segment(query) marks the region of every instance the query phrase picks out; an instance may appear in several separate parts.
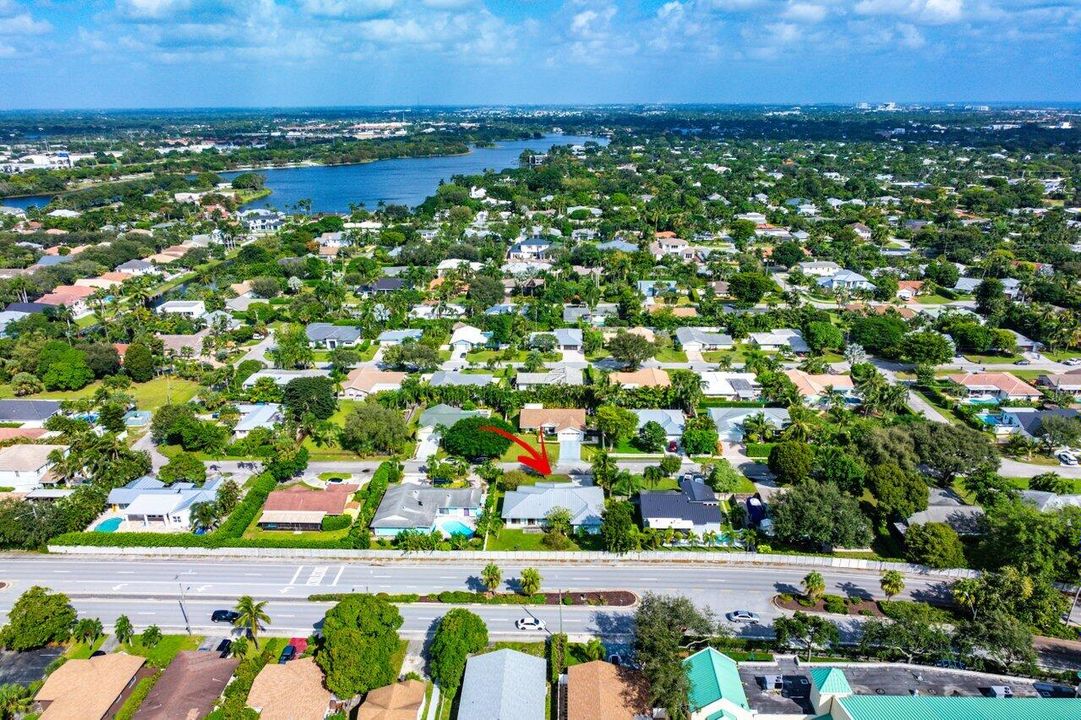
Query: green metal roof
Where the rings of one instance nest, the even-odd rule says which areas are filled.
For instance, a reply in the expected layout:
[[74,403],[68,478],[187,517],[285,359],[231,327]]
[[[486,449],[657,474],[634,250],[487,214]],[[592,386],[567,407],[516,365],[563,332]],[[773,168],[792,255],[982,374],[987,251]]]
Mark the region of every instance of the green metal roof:
[[831,667],[815,667],[810,670],[811,680],[820,693],[837,694],[843,693],[848,694],[853,693],[844,673],[840,669]]
[[838,700],[853,720],[1078,720],[1081,716],[1081,699],[1021,698],[990,698],[973,696],[959,697],[853,695]]
[[736,664],[733,660],[712,648],[706,648],[683,660],[684,671],[690,683],[689,700],[692,709],[701,709],[718,700],[723,698],[745,709],[750,709]]

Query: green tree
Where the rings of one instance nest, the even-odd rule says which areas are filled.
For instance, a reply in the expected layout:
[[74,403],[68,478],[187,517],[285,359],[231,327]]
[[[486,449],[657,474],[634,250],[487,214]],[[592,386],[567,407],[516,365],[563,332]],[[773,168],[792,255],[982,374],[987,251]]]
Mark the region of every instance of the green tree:
[[890,660],[902,660],[909,663],[919,660],[935,660],[952,653],[952,640],[948,631],[940,622],[940,614],[936,614],[931,607],[924,603],[912,603],[904,614],[892,620],[867,620],[862,625],[859,649],[863,655],[884,657]]
[[496,563],[488,563],[483,569],[481,575],[481,579],[485,587],[489,593],[494,592],[500,585],[502,581],[502,572]]
[[122,644],[129,644],[134,634],[134,629],[132,624],[127,615],[120,615],[114,623],[114,634],[118,642]]
[[828,350],[841,350],[844,343],[844,337],[840,329],[828,321],[816,321],[808,324],[804,333],[804,337],[808,345],[816,354]]
[[886,570],[880,579],[880,586],[888,601],[894,596],[900,594],[905,588],[904,576],[898,570]]
[[800,262],[807,258],[807,256],[802,247],[797,241],[786,241],[774,246],[770,259],[779,266],[783,268],[790,268]]
[[675,455],[666,454],[659,462],[659,468],[664,476],[671,476],[678,472],[682,465],[681,459]]
[[620,331],[607,343],[607,348],[613,359],[622,363],[631,370],[635,370],[646,360],[653,356],[655,352],[655,347],[651,342],[641,335]]
[[266,611],[267,601],[257,601],[247,594],[239,598],[235,607],[238,616],[234,622],[235,627],[244,629],[250,637],[256,648],[258,648],[258,635],[265,626],[271,623],[269,615]]
[[924,331],[909,334],[904,337],[901,347],[901,354],[904,359],[915,364],[939,365],[952,360],[954,350],[952,344],[946,337],[939,333],[931,331]]
[[638,548],[638,534],[637,527],[634,521],[634,509],[630,502],[614,500],[609,500],[602,515],[601,536],[605,549],[609,552],[620,554],[630,552]]
[[286,411],[294,420],[298,420],[310,414],[319,420],[327,420],[337,411],[337,402],[334,383],[329,377],[297,377],[284,386],[282,403]]
[[806,598],[812,602],[817,601],[825,591],[826,587],[825,581],[822,575],[816,571],[812,571],[805,576],[801,582],[804,592]]
[[456,694],[463,676],[468,656],[481,650],[488,645],[488,632],[484,621],[472,612],[461,608],[455,608],[446,613],[440,620],[433,637],[429,650],[431,677],[448,697],[452,697]]
[[774,446],[770,451],[768,462],[769,469],[774,473],[780,483],[788,484],[793,483],[808,477],[814,465],[814,452],[811,446],[804,442],[794,441],[785,441]]
[[25,716],[33,706],[34,696],[30,686],[25,686],[14,683],[9,683],[0,686],[0,720],[12,720]]
[[966,647],[973,656],[990,660],[1007,672],[1020,671],[1027,674],[1035,671],[1036,655],[1033,645],[1032,633],[1023,621],[1005,612],[993,611],[975,620],[964,622],[957,628],[957,636],[961,644]]
[[531,596],[539,592],[542,582],[542,577],[537,569],[528,566],[521,571],[519,579],[519,586],[521,594],[527,596]]
[[510,440],[494,432],[482,431],[482,427],[490,426],[513,432],[514,428],[500,418],[468,417],[458,421],[442,434],[442,445],[449,454],[470,459],[479,457],[488,458],[495,458],[504,454],[510,446]]
[[934,568],[957,568],[966,566],[963,547],[957,534],[948,524],[937,522],[915,524],[909,527],[905,534],[905,558],[911,562]]
[[776,536],[782,541],[818,549],[836,547],[866,547],[871,539],[871,534],[857,500],[841,491],[836,485],[807,479],[794,485],[773,503],[772,516]]
[[742,303],[755,304],[762,300],[766,293],[773,291],[776,287],[773,281],[766,275],[756,272],[739,272],[729,278],[729,293]]
[[996,451],[987,435],[963,426],[946,423],[933,423],[925,422],[913,426],[910,430],[920,459],[942,486],[948,486],[957,474],[969,475],[981,469],[997,469],[1000,461]]
[[272,347],[269,354],[274,360],[277,367],[288,369],[306,368],[312,364],[314,355],[309,343],[304,327],[297,325],[289,325],[275,333],[276,344]]
[[86,363],[86,353],[69,345],[65,341],[47,341],[38,354],[37,373],[47,390],[80,390],[93,380],[94,376],[93,372]]
[[613,405],[603,405],[597,408],[593,418],[595,427],[601,435],[603,440],[607,442],[607,447],[613,447],[631,436],[637,427],[638,419],[636,414],[629,410]]
[[503,301],[505,292],[502,282],[498,278],[482,275],[478,275],[469,282],[468,298],[473,302],[474,306],[478,311],[499,303]]
[[636,444],[643,452],[654,453],[663,451],[666,445],[667,436],[663,427],[658,423],[654,421],[648,421],[639,428],[636,440]]
[[566,550],[571,544],[569,537],[572,531],[572,516],[568,508],[562,507],[553,507],[546,513],[544,523],[544,537],[542,541],[550,550]]
[[354,407],[345,420],[339,439],[342,448],[364,455],[378,454],[389,455],[399,453],[404,447],[409,437],[409,430],[401,411],[385,407],[373,402],[367,402]]
[[672,719],[686,717],[689,682],[681,662],[690,646],[700,643],[719,632],[709,610],[699,610],[686,596],[665,596],[648,593],[642,597],[634,617],[634,652],[649,685],[649,706],[665,708]]
[[326,614],[323,626],[324,642],[315,655],[316,661],[326,674],[326,687],[342,698],[351,697],[392,683],[398,675],[400,668],[394,666],[392,659],[398,651],[399,643],[398,630],[403,622],[402,616],[394,605],[381,598],[370,595],[353,595],[340,602]]
[[810,615],[798,611],[791,617],[780,617],[774,620],[773,627],[778,645],[783,646],[802,646],[806,648],[808,662],[813,651],[819,649],[826,649],[839,642],[839,632],[837,626],[825,618]]
[[429,372],[438,368],[441,362],[437,349],[424,344],[413,342],[389,347],[384,351],[383,358],[384,363],[391,368],[413,370],[417,372]]
[[928,487],[920,475],[906,472],[894,463],[883,463],[871,467],[866,476],[866,485],[876,500],[880,517],[885,520],[895,517],[906,518],[917,512],[926,509],[928,502]]
[[173,456],[167,464],[163,466],[159,472],[159,479],[166,484],[171,484],[177,481],[187,481],[202,485],[206,479],[206,466],[195,454],[184,452],[180,452]]
[[717,453],[717,447],[719,440],[719,435],[713,420],[706,415],[691,418],[688,422],[681,438],[681,443],[684,451],[689,455],[713,455]]
[[22,651],[42,647],[50,643],[60,643],[68,640],[76,621],[76,611],[72,606],[67,595],[60,593],[50,593],[46,588],[39,586],[32,586],[17,599],[8,614],[8,622],[0,631],[0,643],[9,650]]
[[157,625],[150,625],[140,634],[139,643],[145,648],[152,648],[162,641],[163,635],[160,629]]

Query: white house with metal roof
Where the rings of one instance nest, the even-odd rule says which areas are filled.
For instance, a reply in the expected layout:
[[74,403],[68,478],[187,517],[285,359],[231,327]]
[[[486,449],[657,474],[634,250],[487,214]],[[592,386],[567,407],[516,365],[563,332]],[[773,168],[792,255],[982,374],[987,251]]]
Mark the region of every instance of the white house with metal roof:
[[604,509],[604,494],[600,487],[575,485],[568,483],[539,483],[533,486],[523,486],[516,490],[508,492],[504,497],[502,514],[506,527],[515,529],[528,528],[542,528],[545,524],[548,513],[556,508],[565,508],[571,513],[571,527],[594,533],[599,531]]

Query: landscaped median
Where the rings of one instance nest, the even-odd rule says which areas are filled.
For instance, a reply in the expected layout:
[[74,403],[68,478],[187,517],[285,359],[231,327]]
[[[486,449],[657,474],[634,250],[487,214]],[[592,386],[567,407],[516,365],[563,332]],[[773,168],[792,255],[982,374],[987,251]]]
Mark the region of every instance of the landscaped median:
[[[394,594],[380,593],[375,596],[395,604],[430,603],[445,604],[524,605],[606,606],[615,607],[629,607],[638,603],[638,597],[635,593],[624,590],[607,590],[603,591],[560,592],[540,592],[529,595],[514,593],[488,593],[461,591],[445,591],[434,594]],[[315,602],[339,602],[353,595],[364,595],[361,593],[310,594],[307,600]]]

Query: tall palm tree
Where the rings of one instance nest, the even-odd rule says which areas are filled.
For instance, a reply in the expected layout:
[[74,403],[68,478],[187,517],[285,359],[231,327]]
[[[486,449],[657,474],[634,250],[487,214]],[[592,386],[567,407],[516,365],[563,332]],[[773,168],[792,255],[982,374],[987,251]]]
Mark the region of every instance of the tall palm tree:
[[250,636],[256,648],[258,648],[257,634],[267,625],[271,624],[270,618],[265,609],[268,601],[255,601],[251,596],[245,595],[238,599],[235,610],[239,615],[234,622],[235,627],[244,628]]
[[202,529],[207,532],[217,523],[218,517],[217,507],[211,502],[200,502],[192,506],[190,514],[190,522],[193,529]]
[[23,715],[29,711],[33,703],[33,696],[28,687],[13,683],[0,686],[0,720],[8,720]]

